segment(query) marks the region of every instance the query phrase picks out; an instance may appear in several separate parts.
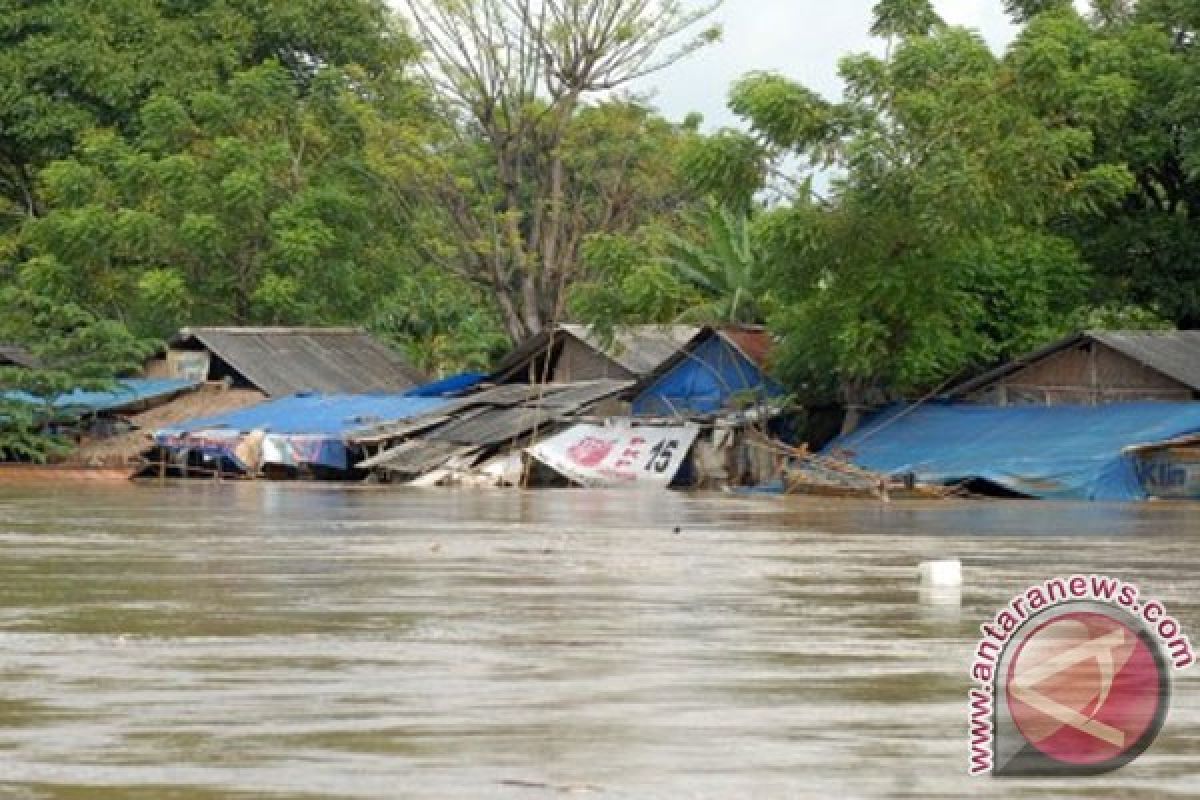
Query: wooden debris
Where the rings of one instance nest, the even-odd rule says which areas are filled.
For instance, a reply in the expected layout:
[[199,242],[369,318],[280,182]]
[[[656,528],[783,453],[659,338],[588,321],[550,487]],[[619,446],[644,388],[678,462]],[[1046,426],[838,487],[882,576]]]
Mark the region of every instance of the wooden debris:
[[791,495],[802,494],[833,497],[867,497],[887,502],[894,497],[907,497],[937,499],[953,496],[961,492],[957,488],[916,482],[912,476],[898,477],[865,469],[846,461],[810,452],[807,445],[793,447],[765,437],[758,444],[786,457],[787,461],[782,470],[784,494]]

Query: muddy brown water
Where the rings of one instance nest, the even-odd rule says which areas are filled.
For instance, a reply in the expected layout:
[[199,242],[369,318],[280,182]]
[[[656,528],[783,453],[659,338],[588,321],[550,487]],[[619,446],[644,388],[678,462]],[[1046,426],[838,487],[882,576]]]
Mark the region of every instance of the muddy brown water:
[[[435,798],[1091,797],[1186,796],[1200,792],[1200,668],[1178,675],[1165,731],[1149,753],[1120,772],[1092,779],[999,781],[966,777],[966,673],[981,623],[1024,586],[1061,573],[1095,571],[1119,575],[1160,596],[1200,642],[1200,512],[1187,505],[1104,506],[990,502],[887,506],[843,501],[589,492],[471,493],[208,484],[182,487],[76,488],[59,492],[0,486],[0,798]],[[951,556],[964,560],[962,605],[932,603],[918,591],[915,566],[922,559]]]

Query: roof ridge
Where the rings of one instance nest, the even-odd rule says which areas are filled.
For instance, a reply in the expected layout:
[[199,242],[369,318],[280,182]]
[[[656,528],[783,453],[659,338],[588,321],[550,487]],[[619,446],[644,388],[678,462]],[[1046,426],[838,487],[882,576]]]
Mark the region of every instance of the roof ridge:
[[329,327],[313,326],[189,326],[180,329],[179,334],[189,334],[202,331],[235,335],[305,335],[322,334],[345,335],[368,333],[364,327],[340,326]]

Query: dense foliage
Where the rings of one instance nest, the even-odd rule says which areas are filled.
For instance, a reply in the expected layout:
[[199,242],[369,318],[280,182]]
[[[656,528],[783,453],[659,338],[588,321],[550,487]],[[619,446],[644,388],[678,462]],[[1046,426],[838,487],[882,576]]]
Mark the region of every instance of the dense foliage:
[[[700,244],[732,275],[754,254],[756,280],[735,290],[770,299],[762,307],[782,340],[777,367],[809,399],[857,404],[932,391],[965,371],[1014,355],[1079,326],[1194,326],[1200,307],[1196,179],[1200,178],[1200,105],[1196,5],[1188,2],[1097,2],[1093,15],[1083,16],[1068,2],[1011,2],[1008,9],[1024,27],[1006,52],[997,56],[975,32],[944,25],[927,0],[880,0],[872,33],[887,40],[879,55],[855,54],[841,60],[844,97],[836,103],[779,74],[749,74],[732,88],[729,106],[746,121],[747,132],[724,131],[690,147],[685,159],[690,178],[733,213],[750,215],[744,229],[697,229]],[[675,274],[690,283],[691,267]],[[677,262],[664,250],[661,265]]]
[[[660,0],[407,0],[400,15],[383,0],[55,0],[36,4],[0,0],[0,285],[6,304],[0,339],[32,343],[44,369],[0,371],[0,390],[24,389],[41,398],[133,368],[142,342],[189,324],[352,324],[369,326],[430,372],[483,368],[514,341],[556,321],[766,323],[781,339],[775,365],[801,397],[852,404],[930,392],[954,377],[1082,326],[1200,326],[1200,7],[1192,0],[1096,0],[1086,15],[1066,0],[999,0],[1022,27],[1011,47],[995,54],[976,33],[944,24],[928,0],[879,0],[871,30],[880,46],[842,60],[843,96],[829,99],[781,74],[753,73],[732,86],[729,104],[745,125],[705,135],[695,117],[674,124],[620,90],[717,39],[704,20],[712,6]],[[0,408],[9,455],[40,456],[30,405]]]
[[43,461],[70,448],[65,432],[76,422],[55,405],[54,399],[75,389],[111,390],[117,378],[135,373],[156,347],[152,341],[136,339],[121,323],[98,318],[74,304],[59,304],[25,290],[9,287],[0,290],[0,303],[5,312],[0,318],[0,340],[21,345],[41,368],[35,369],[0,365],[0,460]]

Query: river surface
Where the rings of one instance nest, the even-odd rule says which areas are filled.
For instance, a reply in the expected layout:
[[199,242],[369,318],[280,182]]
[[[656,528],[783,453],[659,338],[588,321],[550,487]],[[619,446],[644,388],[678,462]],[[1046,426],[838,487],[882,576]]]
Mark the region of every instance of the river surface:
[[[978,626],[1025,586],[1077,570],[1119,575],[1158,595],[1200,642],[1200,508],[1180,505],[1108,506],[992,502],[913,505],[683,494],[424,492],[259,485],[204,485],[47,491],[0,487],[0,797],[207,800],[211,798],[533,798],[1182,797],[1200,793],[1200,668],[1178,674],[1167,727],[1149,752],[1124,770],[1094,779],[1005,781],[967,778],[966,697]],[[960,603],[918,591],[918,561],[961,557],[965,583]]]

